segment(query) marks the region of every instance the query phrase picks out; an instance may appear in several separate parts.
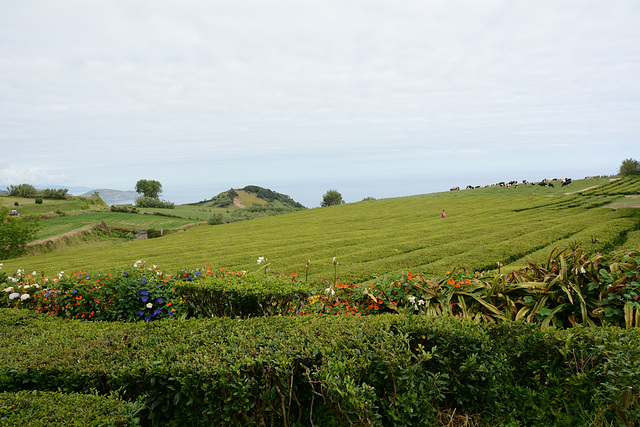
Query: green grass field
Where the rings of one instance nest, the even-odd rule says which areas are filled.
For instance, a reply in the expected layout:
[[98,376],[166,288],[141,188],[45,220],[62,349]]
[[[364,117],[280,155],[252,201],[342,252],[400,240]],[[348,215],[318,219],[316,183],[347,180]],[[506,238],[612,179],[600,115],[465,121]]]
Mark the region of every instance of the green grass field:
[[64,212],[68,214],[86,213],[92,211],[104,211],[110,208],[100,199],[94,199],[86,197],[70,197],[64,200],[59,200],[43,199],[41,204],[37,204],[34,198],[29,198],[15,197],[4,195],[0,195],[0,206],[5,206],[11,210],[14,209],[20,211],[22,215],[28,216],[31,215],[55,215],[59,212]]
[[141,230],[162,228],[166,230],[179,227],[199,221],[197,220],[165,217],[148,214],[132,214],[113,212],[95,212],[79,215],[75,215],[48,219],[42,222],[44,226],[37,235],[37,239],[42,239],[51,237],[77,229],[87,225],[93,225],[101,223],[103,220],[108,226],[125,227],[133,227]]
[[[168,271],[209,265],[213,268],[256,271],[258,257],[267,257],[271,273],[306,275],[305,263],[310,259],[309,281],[332,281],[335,273],[340,282],[361,282],[392,272],[411,270],[428,275],[438,275],[457,266],[472,270],[494,270],[500,262],[506,268],[522,266],[528,257],[541,262],[555,246],[566,247],[577,244],[598,250],[639,244],[640,210],[631,208],[610,209],[608,205],[624,199],[622,194],[597,193],[586,189],[596,186],[608,186],[610,179],[578,180],[566,187],[547,188],[529,185],[516,188],[492,187],[361,202],[325,208],[310,209],[287,214],[213,226],[201,226],[160,238],[99,247],[79,247],[57,252],[2,261],[8,274],[18,268],[51,276],[60,271],[104,271],[114,268],[130,268],[136,260],[142,260]],[[106,220],[109,225],[116,225],[116,216]],[[139,218],[154,219],[151,215],[133,214]],[[447,219],[439,218],[443,208],[447,213]],[[333,256],[338,262],[336,271],[332,262]]]

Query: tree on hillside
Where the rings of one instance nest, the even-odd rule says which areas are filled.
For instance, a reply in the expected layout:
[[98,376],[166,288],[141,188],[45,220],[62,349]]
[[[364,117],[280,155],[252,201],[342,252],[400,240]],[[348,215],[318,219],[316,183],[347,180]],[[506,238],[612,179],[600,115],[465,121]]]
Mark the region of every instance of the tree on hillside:
[[9,196],[19,197],[32,198],[37,197],[38,191],[36,188],[29,184],[20,184],[16,186],[12,185],[7,188]]
[[342,196],[338,191],[334,189],[329,189],[323,196],[323,200],[320,207],[326,207],[336,205],[344,204]]
[[34,218],[26,218],[9,215],[9,209],[4,206],[0,208],[0,259],[6,259],[22,255],[26,250],[26,244],[34,239],[39,226],[38,220]]
[[625,176],[640,175],[640,162],[634,159],[629,158],[624,160],[621,165],[619,171],[619,175]]
[[141,179],[136,183],[135,190],[138,193],[144,194],[145,197],[154,198],[159,198],[159,196],[162,192],[162,186],[160,182],[155,180],[151,180]]

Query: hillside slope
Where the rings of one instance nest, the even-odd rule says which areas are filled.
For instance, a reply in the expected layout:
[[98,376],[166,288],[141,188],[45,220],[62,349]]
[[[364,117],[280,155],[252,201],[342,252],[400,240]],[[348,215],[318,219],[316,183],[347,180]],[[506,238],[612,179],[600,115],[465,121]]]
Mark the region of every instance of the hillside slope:
[[[471,270],[493,270],[499,265],[522,265],[527,257],[543,262],[555,246],[563,248],[578,244],[590,250],[599,250],[640,243],[640,212],[637,208],[609,209],[608,204],[625,196],[591,195],[576,190],[593,186],[594,182],[576,183],[571,189],[530,187],[514,189],[492,188],[447,192],[355,203],[325,208],[310,209],[247,221],[195,228],[158,239],[133,242],[95,249],[86,248],[4,261],[4,270],[22,269],[47,274],[74,270],[103,271],[113,268],[129,268],[137,259],[156,264],[165,271],[174,272],[184,268],[212,267],[253,272],[264,267],[256,262],[259,257],[267,257],[270,273],[308,275],[310,281],[320,281],[361,282],[390,272],[408,270],[426,274],[441,274],[458,266]],[[445,220],[439,216],[444,208],[448,214]],[[339,264],[333,265],[333,256]]]
[[189,204],[193,206],[212,207],[245,208],[253,205],[277,207],[282,208],[288,208],[292,210],[305,209],[305,207],[288,196],[268,189],[253,185],[249,185],[241,189],[233,189],[220,193],[211,199]]

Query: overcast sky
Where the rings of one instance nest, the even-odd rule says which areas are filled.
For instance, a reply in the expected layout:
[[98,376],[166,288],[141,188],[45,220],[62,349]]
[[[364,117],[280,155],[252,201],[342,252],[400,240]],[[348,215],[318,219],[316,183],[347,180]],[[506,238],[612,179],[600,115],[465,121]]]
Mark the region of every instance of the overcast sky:
[[138,179],[160,180],[164,191],[161,198],[177,203],[202,201],[230,188],[258,185],[286,194],[307,207],[318,207],[326,190],[338,189],[346,202],[445,191],[453,186],[482,185],[498,181],[616,174],[623,159],[640,157],[640,0],[437,1],[415,0],[126,1],[0,0],[0,188],[18,184],[133,190]]

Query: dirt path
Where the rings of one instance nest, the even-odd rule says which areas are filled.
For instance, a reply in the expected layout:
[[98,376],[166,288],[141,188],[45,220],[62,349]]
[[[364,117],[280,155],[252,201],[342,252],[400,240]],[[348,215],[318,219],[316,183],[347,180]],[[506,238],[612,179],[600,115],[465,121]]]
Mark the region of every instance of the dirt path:
[[568,195],[574,194],[585,191],[598,187],[600,185],[596,185],[589,187],[579,190],[573,192],[569,192],[563,194]]

